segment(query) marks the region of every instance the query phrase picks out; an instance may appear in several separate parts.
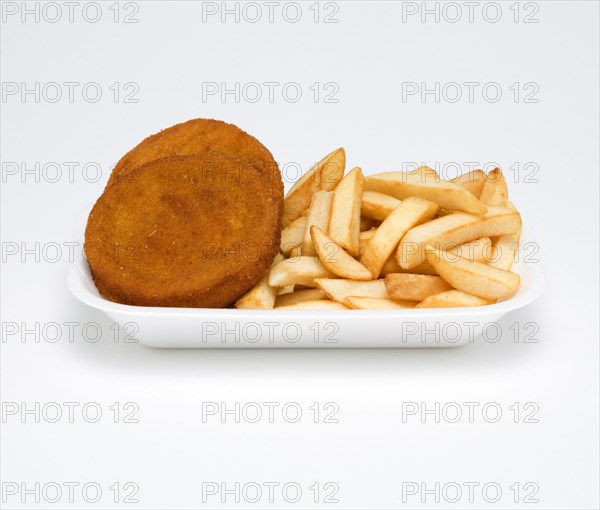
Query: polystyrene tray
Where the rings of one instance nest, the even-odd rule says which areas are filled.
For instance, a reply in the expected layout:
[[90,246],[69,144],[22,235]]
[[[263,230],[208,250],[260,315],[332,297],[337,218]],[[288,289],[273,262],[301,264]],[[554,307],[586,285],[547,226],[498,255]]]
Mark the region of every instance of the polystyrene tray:
[[[515,295],[508,299],[491,305],[479,307],[388,310],[382,311],[350,310],[346,311],[254,310],[150,307],[124,305],[104,299],[96,289],[82,250],[77,250],[77,254],[68,271],[68,286],[73,295],[82,302],[101,311],[120,324],[133,323],[137,332],[134,338],[148,346],[162,348],[372,348],[449,347],[462,345],[471,342],[507,313],[525,306],[537,298],[542,292],[543,278],[536,247],[527,222],[523,217],[524,224],[518,256],[513,270],[521,276],[521,287]],[[88,212],[79,217],[75,230],[75,239],[82,247]]]

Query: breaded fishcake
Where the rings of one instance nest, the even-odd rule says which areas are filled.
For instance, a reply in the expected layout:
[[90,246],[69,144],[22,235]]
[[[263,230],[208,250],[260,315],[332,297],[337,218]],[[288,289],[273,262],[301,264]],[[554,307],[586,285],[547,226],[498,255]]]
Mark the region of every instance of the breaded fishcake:
[[156,160],[126,172],[105,189],[90,213],[85,234],[85,251],[95,283],[100,293],[109,300],[131,305],[181,307],[222,307],[230,304],[256,284],[265,274],[278,251],[281,230],[282,198],[262,177],[261,171],[251,164],[220,153],[204,153],[185,156],[173,156]]
[[269,150],[258,140],[234,125],[219,120],[209,119],[194,119],[170,127],[148,137],[122,157],[115,167],[108,181],[108,186],[122,176],[130,172],[133,168],[163,157],[178,155],[186,155],[208,151],[220,152],[248,162],[260,170],[263,178],[269,182],[274,193],[283,197],[283,184],[279,168]]

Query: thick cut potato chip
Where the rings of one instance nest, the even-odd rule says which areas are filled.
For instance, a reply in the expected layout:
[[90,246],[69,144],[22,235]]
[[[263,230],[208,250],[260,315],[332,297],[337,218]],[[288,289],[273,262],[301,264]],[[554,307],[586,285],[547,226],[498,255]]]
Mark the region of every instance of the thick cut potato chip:
[[313,243],[319,258],[324,266],[330,271],[339,277],[356,280],[372,280],[371,272],[362,264],[356,260],[337,244],[318,227],[314,225],[311,228],[311,232]]
[[[487,263],[491,260],[492,252],[492,242],[490,238],[485,237],[462,244],[454,248],[452,248],[447,252],[457,254],[470,260]],[[382,277],[392,273],[405,273],[437,276],[435,269],[426,261],[423,262],[409,269],[402,268],[397,261],[394,253],[386,260],[381,272]],[[361,250],[363,250],[362,245],[367,243],[361,240]]]
[[475,196],[479,198],[484,184],[486,175],[482,170],[479,169],[468,172],[450,180],[450,182],[461,185]]
[[305,216],[301,216],[292,222],[292,223],[282,230],[280,248],[281,252],[285,255],[288,255],[293,249],[302,245],[306,228],[307,219]]
[[302,215],[305,210],[309,207],[313,194],[317,191],[321,190],[330,191],[334,189],[343,176],[346,162],[345,152],[343,148],[339,148],[326,156],[302,176],[294,185],[284,199],[283,222],[283,226],[286,227],[294,220]]
[[[276,299],[278,288],[270,285],[268,281],[269,275],[267,274],[249,291],[241,297],[235,302],[235,307],[239,309],[272,309]],[[283,260],[283,256],[281,254],[277,254],[271,266],[271,268]]]
[[361,206],[361,214],[366,217],[381,221],[385,220],[394,209],[399,205],[401,201],[389,195],[373,191],[364,191],[362,195]]
[[399,300],[416,301],[420,301],[430,296],[444,292],[453,289],[450,285],[439,276],[435,276],[418,274],[397,273],[395,274],[388,274],[385,278],[386,291],[391,298]]
[[409,197],[419,197],[437,203],[442,208],[455,211],[462,211],[474,214],[485,214],[487,207],[471,193],[461,185],[441,180],[430,174],[421,174],[397,172],[387,172],[368,176],[365,182],[365,190],[386,193],[398,199],[403,200]]
[[301,246],[297,246],[291,250],[289,254],[289,258],[297,258],[302,256],[302,248]]
[[441,277],[456,289],[490,300],[504,298],[516,292],[520,284],[520,278],[518,274],[492,267],[486,264],[472,261],[437,249],[428,244],[425,251],[427,260],[435,269]]
[[[398,272],[412,274],[416,274],[437,276],[437,273],[433,267],[426,261],[425,261],[417,265],[412,268],[408,269],[401,268],[397,271],[389,271],[392,272]],[[396,263],[396,267],[400,267],[397,262],[394,257],[394,262]],[[389,264],[389,269],[393,268]]]
[[488,212],[481,216],[477,216],[464,213],[456,213],[432,220],[422,225],[416,226],[408,231],[399,244],[396,254],[396,258],[401,267],[405,269],[411,269],[425,260],[424,250],[425,244],[430,244],[437,248],[449,250],[467,242],[483,237],[492,237],[520,232],[521,228],[521,219],[518,213],[506,207],[490,206]]
[[290,305],[280,306],[276,307],[276,309],[281,310],[347,310],[348,308],[344,305],[340,303],[334,301],[328,300],[315,300],[313,301],[305,301]]
[[[491,266],[506,270],[510,270],[517,256],[519,245],[521,232],[513,234],[503,235],[496,237],[492,245],[491,256],[489,262]],[[507,201],[506,207],[516,212],[517,210],[512,202]]]
[[323,291],[319,289],[306,289],[291,292],[277,297],[275,303],[275,307],[292,305],[308,301],[314,301],[327,299]]
[[359,233],[359,240],[362,241],[367,241],[371,239],[375,234],[377,229],[376,228],[372,228],[372,229],[365,231]]
[[346,298],[352,296],[367,297],[384,298],[388,298],[385,286],[385,282],[383,279],[368,281],[357,281],[345,279],[334,279],[320,278],[315,280],[315,285],[324,291],[329,298],[339,302],[343,303]]
[[[498,168],[486,174],[481,170],[475,170],[448,181],[442,180],[436,171],[426,166],[407,172],[382,173],[365,178],[358,166],[344,176],[345,156],[343,149],[338,149],[319,162],[292,188],[285,205],[286,224],[282,234],[280,249],[284,256],[292,257],[274,264],[269,275],[238,301],[239,307],[272,308],[284,310],[393,310],[411,308],[483,306],[510,296],[520,286],[520,277],[509,271],[515,259],[522,225],[520,214],[509,200],[506,180]],[[323,178],[322,173],[326,167],[333,168],[332,179]]]
[[448,250],[449,253],[455,254],[467,259],[480,262],[488,262],[491,260],[492,250],[492,240],[488,237],[482,237],[472,241],[466,242],[454,248]]
[[287,286],[282,286],[278,287],[277,297],[278,296],[280,296],[294,292],[295,286],[293,285],[285,285]]
[[394,250],[405,233],[414,226],[426,221],[434,216],[438,208],[438,204],[416,197],[410,197],[401,202],[378,228],[374,236],[369,240],[360,260],[371,272],[373,278],[378,278],[385,263]]
[[271,286],[302,285],[309,287],[315,287],[314,280],[317,278],[335,278],[336,276],[325,268],[319,260],[315,257],[306,257],[303,256],[281,261],[272,268],[269,275],[269,283]]
[[489,172],[485,179],[479,199],[484,203],[488,205],[501,206],[506,206],[508,198],[508,188],[504,176],[499,168],[496,168]]
[[385,310],[398,309],[415,308],[417,302],[403,301],[385,298],[378,298],[354,296],[350,296],[344,300],[344,304],[350,309],[367,310]]
[[328,235],[340,246],[346,250],[353,256],[357,256],[359,252],[359,244],[360,222],[361,221],[360,210],[364,179],[361,169],[356,167],[343,178],[335,189],[334,193],[328,230]]
[[369,240],[373,237],[377,229],[376,228],[372,228],[372,229],[361,232],[360,231],[359,238],[359,256],[362,256],[367,245]]
[[498,236],[493,243],[489,264],[490,266],[509,271],[514,263],[518,251],[520,235],[518,234],[512,234],[510,235]]
[[467,293],[456,290],[452,290],[425,298],[424,300],[417,304],[415,308],[445,308],[460,307],[483,306],[493,303],[493,301],[489,301]]
[[[453,235],[457,232],[461,232],[465,226],[480,223],[481,217],[465,213],[454,213],[433,220],[410,229],[400,241],[396,255],[396,259],[400,266],[405,269],[409,269],[425,261],[424,249],[426,244],[440,243],[440,239],[446,240],[450,238],[447,242],[448,245],[454,240]],[[462,243],[456,243],[453,246],[442,246],[447,249]]]
[[426,261],[423,262],[414,267],[409,269],[405,269],[401,267],[398,263],[394,253],[385,262],[380,274],[382,276],[386,276],[393,273],[402,273],[413,274],[428,275],[437,276],[435,269]]
[[333,195],[330,191],[318,191],[313,196],[307,217],[306,228],[304,235],[304,240],[302,246],[302,254],[307,256],[316,254],[311,235],[311,227],[314,225],[325,231],[328,229]]

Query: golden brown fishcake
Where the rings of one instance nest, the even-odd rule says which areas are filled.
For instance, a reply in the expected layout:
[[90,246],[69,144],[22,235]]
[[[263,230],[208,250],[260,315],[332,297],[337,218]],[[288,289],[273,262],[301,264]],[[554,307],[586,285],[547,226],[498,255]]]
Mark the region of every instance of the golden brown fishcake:
[[131,305],[181,307],[223,307],[233,302],[256,284],[265,274],[279,248],[283,200],[262,177],[260,170],[246,162],[218,153],[204,153],[185,156],[173,156],[156,160],[127,172],[105,189],[90,213],[85,235],[85,251],[95,283],[100,293],[109,300]]
[[270,151],[258,140],[234,125],[219,120],[209,119],[193,119],[188,121],[172,126],[146,138],[122,157],[115,167],[108,181],[108,185],[130,172],[133,168],[163,157],[178,155],[188,155],[207,151],[220,152],[250,163],[261,171],[262,178],[269,182],[274,193],[283,197],[283,184],[279,168]]

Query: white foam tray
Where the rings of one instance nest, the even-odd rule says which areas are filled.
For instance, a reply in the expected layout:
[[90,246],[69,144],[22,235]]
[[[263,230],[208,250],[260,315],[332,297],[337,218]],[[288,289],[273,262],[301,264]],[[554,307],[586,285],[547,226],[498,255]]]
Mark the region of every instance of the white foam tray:
[[[512,269],[521,276],[521,287],[514,296],[498,303],[482,307],[391,310],[379,311],[351,310],[346,311],[254,310],[150,307],[124,305],[104,299],[94,285],[87,262],[80,249],[68,272],[68,286],[73,295],[82,302],[101,311],[120,324],[135,323],[137,331],[135,339],[148,346],[162,348],[378,348],[445,347],[459,346],[473,341],[487,328],[506,314],[529,304],[542,293],[543,279],[540,263],[533,254],[536,246],[525,218],[517,262]],[[75,228],[75,240],[83,246],[84,231],[88,215],[87,211],[79,219]]]

